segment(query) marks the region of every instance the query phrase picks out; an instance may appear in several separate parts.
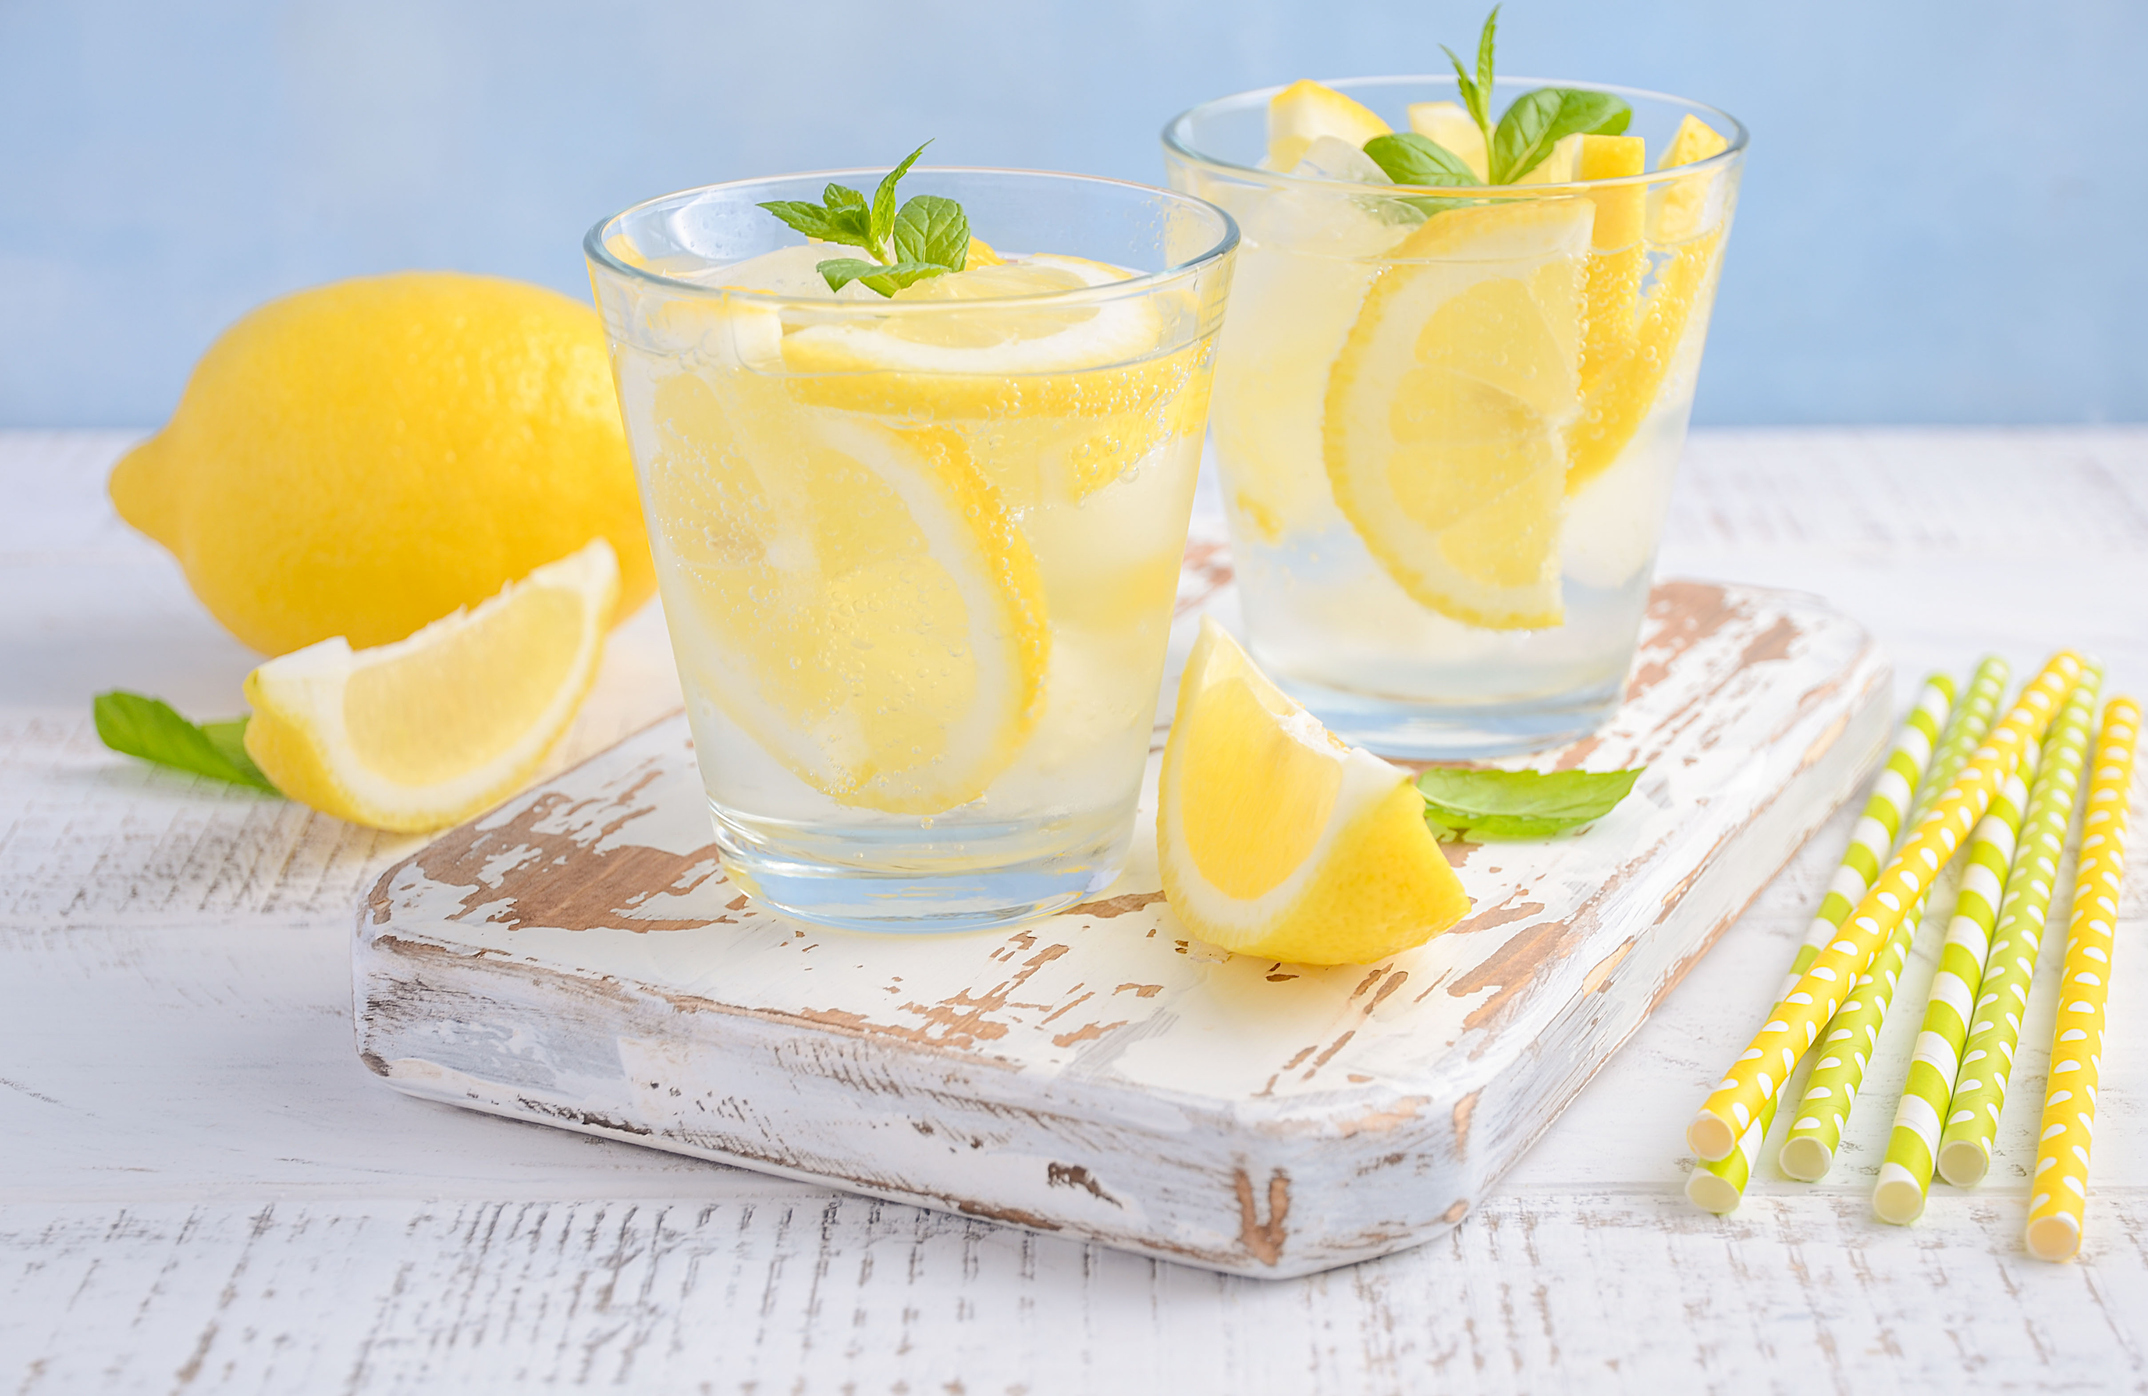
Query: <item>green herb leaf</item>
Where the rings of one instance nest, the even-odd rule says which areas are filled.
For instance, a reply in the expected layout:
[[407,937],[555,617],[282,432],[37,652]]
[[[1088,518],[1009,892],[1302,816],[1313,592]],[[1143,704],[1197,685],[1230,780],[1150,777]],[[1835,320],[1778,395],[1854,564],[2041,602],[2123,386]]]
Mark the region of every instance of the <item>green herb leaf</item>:
[[1494,43],[1499,6],[1495,5],[1480,30],[1476,71],[1474,77],[1453,50],[1442,46],[1455,71],[1459,90],[1468,113],[1484,135],[1489,149],[1493,129],[1488,110],[1494,83]]
[[964,269],[970,238],[968,219],[958,202],[938,196],[918,195],[905,202],[895,220],[893,243],[899,262],[935,264],[953,272]]
[[1625,797],[1645,768],[1596,773],[1579,771],[1539,772],[1434,768],[1421,774],[1416,785],[1426,801],[1426,820],[1442,839],[1492,840],[1541,838],[1604,816]]
[[1625,101],[1609,93],[1577,89],[1541,88],[1518,97],[1505,111],[1488,145],[1491,183],[1510,184],[1527,174],[1545,159],[1558,141],[1569,134],[1621,134],[1631,119],[1631,109]]
[[863,247],[870,247],[871,232],[869,210],[864,196],[856,190],[831,183],[825,187],[823,197],[831,234],[827,240]]
[[829,210],[822,206],[802,201],[783,200],[759,203],[759,207],[769,212],[795,230],[810,238],[829,239]]
[[887,174],[876,189],[870,207],[871,249],[877,259],[889,263],[901,260],[893,251],[892,237],[896,220],[896,186],[932,141],[928,141],[914,151]]
[[889,265],[858,259],[833,259],[816,264],[831,290],[839,290],[851,281],[856,280],[885,297],[922,279],[945,274],[955,269],[933,263],[904,261]]
[[1460,156],[1422,135],[1406,132],[1378,135],[1365,143],[1364,151],[1396,184],[1421,187],[1474,186],[1479,183],[1470,167]]
[[158,764],[276,793],[274,787],[242,747],[246,718],[197,726],[160,700],[121,690],[95,696],[92,713],[99,737],[111,749]]

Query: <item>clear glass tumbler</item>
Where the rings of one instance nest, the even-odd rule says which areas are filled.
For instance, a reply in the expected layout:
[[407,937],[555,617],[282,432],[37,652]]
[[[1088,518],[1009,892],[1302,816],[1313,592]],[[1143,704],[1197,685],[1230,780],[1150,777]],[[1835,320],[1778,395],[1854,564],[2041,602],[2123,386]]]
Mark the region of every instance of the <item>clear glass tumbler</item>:
[[[1547,161],[1538,183],[1400,190],[1355,149],[1331,140],[1287,173],[1263,168],[1271,89],[1222,98],[1179,115],[1162,134],[1171,183],[1233,212],[1245,237],[1218,354],[1212,427],[1251,650],[1270,675],[1342,736],[1392,756],[1456,759],[1543,748],[1589,733],[1617,707],[1645,609],[1662,520],[1683,441],[1746,141],[1741,124],[1708,106],[1627,89],[1517,78],[1498,82],[1491,110],[1536,86],[1593,86],[1626,99],[1649,162],[1659,162],[1689,117],[1724,139],[1720,154],[1651,172],[1633,143],[1604,148],[1643,173],[1583,180]],[[1404,132],[1414,104],[1457,101],[1454,78],[1374,77],[1332,84]]]
[[883,296],[856,282],[833,294],[814,266],[857,249],[808,242],[757,205],[781,199],[819,203],[830,182],[871,192],[884,170],[841,171],[730,183],[657,198],[600,223],[585,240],[724,870],[757,900],[812,922],[875,931],[946,931],[1008,924],[1060,909],[1114,879],[1124,862],[1150,738],[1207,411],[1213,351],[1238,234],[1227,214],[1185,195],[1120,182],[1031,171],[913,169],[901,191],[957,200],[975,234],[965,269]]

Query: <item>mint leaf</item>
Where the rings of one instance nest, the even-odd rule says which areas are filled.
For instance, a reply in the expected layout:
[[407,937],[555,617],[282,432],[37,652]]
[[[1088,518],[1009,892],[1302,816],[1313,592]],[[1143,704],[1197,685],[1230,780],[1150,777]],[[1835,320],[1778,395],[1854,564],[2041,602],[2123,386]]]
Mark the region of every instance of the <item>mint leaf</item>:
[[802,201],[783,200],[759,203],[759,207],[771,213],[792,228],[810,238],[829,239],[829,210],[821,206]]
[[933,264],[959,272],[965,267],[970,235],[968,220],[959,203],[941,196],[918,195],[905,202],[895,220],[893,242],[899,262]]
[[1538,88],[1517,98],[1503,115],[1488,145],[1491,183],[1508,185],[1531,171],[1547,157],[1558,140],[1570,134],[1621,134],[1631,119],[1631,109],[1624,100],[1608,93],[1576,89]]
[[827,240],[863,247],[870,247],[870,215],[864,196],[855,190],[831,183],[825,187],[823,197],[830,234]]
[[1602,817],[1625,797],[1645,768],[1596,773],[1579,771],[1539,772],[1436,768],[1422,773],[1416,785],[1426,801],[1426,820],[1443,840],[1466,836],[1477,841],[1545,837]]
[[1364,151],[1397,185],[1428,187],[1475,185],[1479,182],[1462,157],[1426,137],[1415,133],[1405,132],[1377,136],[1365,142]]
[[933,263],[906,261],[886,265],[861,259],[847,258],[819,262],[816,267],[833,290],[839,290],[851,281],[856,280],[885,297],[922,279],[944,274],[955,269]]
[[1493,129],[1489,114],[1489,105],[1494,83],[1494,40],[1499,6],[1495,5],[1480,30],[1476,72],[1474,77],[1453,50],[1442,46],[1455,71],[1460,92],[1469,115],[1484,135],[1489,149]]
[[95,696],[92,713],[99,738],[111,749],[155,763],[275,793],[275,788],[244,751],[242,738],[247,718],[196,726],[160,700],[124,691],[113,691]]
[[928,141],[915,150],[884,177],[872,197],[870,212],[871,241],[869,245],[877,259],[885,262],[901,259],[891,255],[893,234],[896,217],[896,185],[932,142]]

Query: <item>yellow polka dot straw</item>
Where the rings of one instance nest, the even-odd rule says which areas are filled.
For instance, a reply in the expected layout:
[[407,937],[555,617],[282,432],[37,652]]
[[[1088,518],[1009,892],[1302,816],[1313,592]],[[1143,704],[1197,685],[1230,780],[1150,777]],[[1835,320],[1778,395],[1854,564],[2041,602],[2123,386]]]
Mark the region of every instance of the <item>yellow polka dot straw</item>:
[[[1789,994],[1879,872],[1896,837],[1908,828],[1913,798],[1951,783],[1951,774],[1943,771],[1933,757],[1953,728],[1955,682],[1945,674],[1934,674],[1927,678],[1886,759],[1849,844],[1777,995]],[[1779,1095],[1770,1098],[1731,1154],[1721,1160],[1699,1162],[1685,1185],[1688,1199],[1705,1210],[1722,1214],[1736,1209],[1775,1114]]]
[[[1829,1172],[1925,907],[1922,898],[1913,903],[1866,970],[1855,978],[1851,995],[1830,1020],[1818,1044],[1820,1053],[1793,1118],[1793,1124],[1777,1162],[1788,1178],[1817,1182]],[[1947,724],[1931,768],[1931,779],[1920,793],[1903,833],[1913,833],[1953,784],[1988,736],[2011,671],[2003,659],[1988,657],[1981,662]]]
[[2053,723],[2031,793],[2026,823],[2018,841],[1941,1140],[1937,1163],[1938,1174],[1956,1187],[1975,1186],[1988,1170],[2049,907],[2058,881],[2058,867],[2069,832],[2094,726],[2102,674],[2091,664]]
[[1687,1143],[1702,1160],[1720,1160],[1732,1152],[1738,1139],[1836,1012],[1846,989],[1864,972],[1908,909],[1925,891],[1989,806],[1997,788],[2014,772],[2024,747],[2038,739],[2084,667],[2080,658],[2069,651],[2055,655],[1899,852],[1789,995],[1784,997],[1689,1125]]
[[2025,1240],[2031,1255],[2050,1261],[2070,1260],[2079,1250],[2083,1233],[2089,1164],[2123,863],[2127,807],[2141,715],[2139,705],[2131,698],[2114,698],[2107,706],[2095,753],[2083,824],[2047,1093]]
[[2024,777],[2038,748],[2025,749],[2021,766],[2009,780],[1973,833],[1955,909],[1949,923],[1873,1197],[1874,1212],[1881,1220],[1900,1225],[1915,1221],[1923,1213],[1940,1137],[1974,1003],[1979,992],[1997,915],[2029,799]]

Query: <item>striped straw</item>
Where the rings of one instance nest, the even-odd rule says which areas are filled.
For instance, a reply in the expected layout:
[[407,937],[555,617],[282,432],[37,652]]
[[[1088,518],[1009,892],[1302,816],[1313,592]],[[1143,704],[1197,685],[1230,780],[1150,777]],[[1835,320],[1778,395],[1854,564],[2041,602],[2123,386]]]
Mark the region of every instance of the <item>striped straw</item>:
[[1789,995],[1780,1002],[1689,1125],[1687,1141],[1701,1159],[1726,1157],[1767,1099],[1788,1076],[1838,1008],[1843,989],[1865,972],[1885,941],[1988,808],[1994,794],[2017,765],[2023,748],[2038,739],[2081,671],[2082,661],[2070,651],[2055,655],[1903,847]]
[[[1887,757],[1845,853],[1778,993],[1778,1000],[1792,990],[1876,876],[1897,835],[1908,823],[1904,816],[1919,790],[1942,787],[1936,769],[1930,782],[1924,780],[1952,708],[1955,685],[1949,675],[1928,675]],[[1686,1195],[1696,1205],[1721,1215],[1737,1208],[1782,1096],[1770,1096],[1731,1154],[1719,1161],[1700,1161],[1687,1180]]]
[[[1830,1021],[1820,1041],[1823,1054],[1813,1069],[1777,1163],[1788,1178],[1816,1182],[1828,1174],[1924,911],[1923,898],[1913,903],[1866,970],[1856,978],[1852,994]],[[1986,657],[1979,665],[1961,701],[1951,715],[1932,765],[1932,773],[1913,810],[1906,828],[1915,830],[1965,767],[1988,734],[2011,670],[2002,658]]]
[[2122,871],[2128,802],[2141,713],[2131,698],[2115,698],[2107,705],[2097,746],[2085,812],[2046,1099],[2025,1242],[2032,1255],[2051,1262],[2070,1259],[2078,1252],[2083,1234],[2088,1174]]
[[2029,809],[2006,885],[1992,945],[1940,1145],[1937,1167],[1942,1178],[1958,1187],[1975,1186],[1988,1170],[2048,907],[2056,885],[2059,859],[2068,833],[2095,715],[2102,674],[2091,664],[2054,721],[2030,795]]
[[1996,918],[2028,801],[2025,780],[2039,750],[2031,746],[1972,836],[1961,887],[1947,933],[1874,1194],[1874,1212],[1881,1220],[1900,1225],[1916,1221],[1924,1209],[1943,1121],[1947,1111],[1972,1008],[1978,996]]

